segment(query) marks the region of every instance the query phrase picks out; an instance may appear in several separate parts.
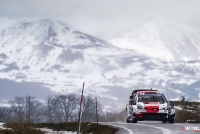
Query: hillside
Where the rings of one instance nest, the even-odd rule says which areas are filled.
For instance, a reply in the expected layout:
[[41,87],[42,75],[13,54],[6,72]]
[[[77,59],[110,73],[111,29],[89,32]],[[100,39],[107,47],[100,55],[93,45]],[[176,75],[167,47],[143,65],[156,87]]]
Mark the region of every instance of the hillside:
[[129,31],[122,32],[122,34],[112,38],[108,40],[110,41],[109,42],[119,47],[124,48],[128,48],[134,50],[139,53],[148,55],[148,56],[167,61],[183,61],[200,60],[200,28],[188,25],[173,21],[165,20],[152,20],[136,25],[135,25],[128,30]]
[[172,62],[164,61],[149,57],[131,50],[124,49],[116,47],[107,42],[82,32],[69,24],[57,20],[49,19],[34,20],[26,19],[18,19],[0,18],[0,82],[1,86],[0,90],[2,93],[0,96],[2,98],[1,103],[5,103],[5,100],[14,97],[8,95],[20,95],[21,94],[39,96],[43,95],[45,97],[52,91],[58,93],[80,93],[81,91],[82,83],[85,82],[85,95],[90,95],[96,97],[105,105],[105,110],[112,111],[114,106],[117,112],[123,109],[128,100],[129,95],[133,89],[142,88],[156,88],[165,93],[171,99],[178,99],[179,96],[184,95],[191,100],[195,99],[198,95],[198,90],[200,83],[200,61],[186,61]]
[[174,103],[176,110],[176,122],[179,122],[184,123],[188,121],[186,120],[193,120],[200,121],[200,104],[199,102],[195,102],[183,101],[185,102],[179,101],[174,101]]

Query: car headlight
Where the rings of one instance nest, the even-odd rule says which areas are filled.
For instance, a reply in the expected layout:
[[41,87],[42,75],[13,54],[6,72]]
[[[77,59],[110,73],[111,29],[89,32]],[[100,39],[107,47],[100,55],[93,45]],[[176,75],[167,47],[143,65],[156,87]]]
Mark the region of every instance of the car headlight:
[[142,109],[145,108],[141,105],[137,105],[137,109]]

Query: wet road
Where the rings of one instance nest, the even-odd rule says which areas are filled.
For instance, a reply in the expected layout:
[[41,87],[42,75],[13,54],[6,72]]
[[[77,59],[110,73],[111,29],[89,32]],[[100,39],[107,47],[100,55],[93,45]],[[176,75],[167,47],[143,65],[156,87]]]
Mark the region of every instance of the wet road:
[[171,124],[167,123],[163,123],[158,121],[154,122],[146,121],[138,121],[138,123],[130,123],[118,122],[114,122],[100,123],[102,124],[111,125],[111,126],[119,128],[119,131],[115,133],[117,134],[195,134],[200,133],[200,124],[196,124],[178,123]]

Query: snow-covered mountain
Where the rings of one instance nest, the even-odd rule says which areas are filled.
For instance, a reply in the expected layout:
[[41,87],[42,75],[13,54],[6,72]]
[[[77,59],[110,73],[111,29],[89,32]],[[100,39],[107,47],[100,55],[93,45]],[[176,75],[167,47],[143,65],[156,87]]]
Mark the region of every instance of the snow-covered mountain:
[[[6,79],[23,83],[24,82],[34,82],[42,84],[45,87],[57,92],[72,92],[79,93],[81,90],[82,83],[85,82],[85,93],[98,97],[108,110],[113,104],[117,108],[124,108],[124,105],[127,103],[129,94],[136,88],[146,88],[155,87],[167,94],[171,100],[179,97],[184,94],[191,99],[198,97],[198,88],[200,84],[200,61],[174,62],[167,62],[145,56],[136,52],[116,47],[102,40],[82,32],[70,25],[56,20],[48,19],[37,20],[21,19],[16,20],[5,18],[0,18],[0,84],[2,79]],[[0,85],[0,91],[6,90],[6,85],[2,89]]]
[[139,24],[133,27],[121,35],[117,36],[119,37],[114,37],[109,40],[109,42],[119,47],[121,47],[128,48],[140,53],[145,54],[149,56],[163,60],[174,61],[181,61],[200,60],[200,28],[187,25],[172,21],[164,20],[151,20],[151,21]]

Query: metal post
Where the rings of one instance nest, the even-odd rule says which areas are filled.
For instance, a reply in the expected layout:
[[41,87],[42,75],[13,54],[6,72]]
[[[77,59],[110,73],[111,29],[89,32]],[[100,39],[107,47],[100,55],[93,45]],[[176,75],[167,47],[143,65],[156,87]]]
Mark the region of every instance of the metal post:
[[84,87],[84,82],[83,84],[82,93],[80,103],[80,107],[79,111],[78,120],[77,133],[77,134],[81,133],[80,132],[81,118],[82,106],[83,95]]
[[97,97],[95,97],[96,99],[96,113],[97,125],[97,129],[98,127],[98,106],[97,101]]
[[29,97],[28,100],[28,105],[29,103],[28,110],[28,123],[30,126],[30,101],[31,97]]

